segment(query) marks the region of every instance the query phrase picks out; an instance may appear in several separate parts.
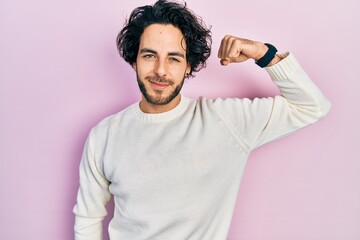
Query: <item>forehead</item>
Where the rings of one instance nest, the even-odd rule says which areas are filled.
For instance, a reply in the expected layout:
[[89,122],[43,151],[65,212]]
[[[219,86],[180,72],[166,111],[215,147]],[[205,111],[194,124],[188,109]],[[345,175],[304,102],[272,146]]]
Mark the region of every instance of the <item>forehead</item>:
[[186,49],[186,43],[183,35],[181,31],[176,27],[170,24],[151,24],[145,28],[140,40],[139,51],[143,48],[147,48],[152,49],[159,52],[163,51],[166,52],[177,51],[185,53]]

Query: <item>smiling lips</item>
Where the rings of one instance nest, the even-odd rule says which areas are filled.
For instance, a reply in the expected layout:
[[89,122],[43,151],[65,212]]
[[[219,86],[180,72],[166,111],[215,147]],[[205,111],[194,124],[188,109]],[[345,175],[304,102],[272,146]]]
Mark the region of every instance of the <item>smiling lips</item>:
[[163,82],[151,81],[150,80],[151,85],[154,89],[161,90],[165,89],[166,87],[170,85],[170,83]]

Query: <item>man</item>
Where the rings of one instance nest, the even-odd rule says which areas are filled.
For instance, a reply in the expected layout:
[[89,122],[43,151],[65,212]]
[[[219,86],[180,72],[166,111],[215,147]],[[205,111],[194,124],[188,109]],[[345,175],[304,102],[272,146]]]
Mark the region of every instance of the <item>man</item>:
[[114,216],[109,226],[110,239],[141,239],[188,240],[203,239],[218,240],[226,239],[234,210],[238,189],[247,159],[251,151],[261,145],[302,128],[324,117],[330,109],[330,103],[308,77],[291,53],[276,55],[276,49],[272,45],[230,36],[224,36],[218,54],[222,65],[254,59],[260,67],[264,67],[280,90],[281,96],[259,99],[204,99],[192,100],[180,94],[184,79],[203,68],[210,53],[211,33],[192,12],[181,4],[160,0],[153,5],[138,8],[133,11],[125,27],[118,35],[117,42],[120,54],[135,70],[139,87],[142,93],[142,99],[124,110],[105,119],[92,129],[86,142],[80,168],[80,187],[74,212],[76,216],[75,229],[75,238],[79,240],[102,239],[102,220],[107,214],[105,206],[113,194],[115,205]]

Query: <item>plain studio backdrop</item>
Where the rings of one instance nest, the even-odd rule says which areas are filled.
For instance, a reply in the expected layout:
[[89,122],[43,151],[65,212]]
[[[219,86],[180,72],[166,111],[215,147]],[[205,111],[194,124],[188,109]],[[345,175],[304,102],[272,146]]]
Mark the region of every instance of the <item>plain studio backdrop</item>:
[[[237,202],[228,240],[360,240],[360,130],[359,126],[360,46],[360,0],[306,0],[240,1],[236,0],[206,1],[189,0],[187,5],[203,18],[205,23],[212,26],[213,36],[213,50],[207,67],[184,85],[183,93],[190,97],[260,97],[276,95],[277,91],[267,74],[251,61],[226,67],[221,66],[217,58],[217,50],[224,35],[228,34],[274,44],[281,52],[292,51],[311,77],[332,102],[332,110],[325,119],[290,136],[268,144],[254,151],[249,159],[243,180],[239,190]],[[133,70],[119,57],[115,44],[115,37],[133,8],[153,1],[125,1],[15,0],[1,0],[0,8],[0,240],[73,240],[74,217],[72,212],[78,187],[78,167],[84,142],[91,127],[106,116],[120,111],[140,97]]]

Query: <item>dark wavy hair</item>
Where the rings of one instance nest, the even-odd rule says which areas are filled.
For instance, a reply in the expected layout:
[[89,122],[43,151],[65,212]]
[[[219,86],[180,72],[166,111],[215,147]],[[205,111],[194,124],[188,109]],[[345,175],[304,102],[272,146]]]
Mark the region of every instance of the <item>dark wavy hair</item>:
[[155,23],[166,24],[170,24],[180,29],[186,42],[186,58],[191,67],[190,76],[193,76],[192,73],[197,72],[206,66],[206,61],[211,53],[211,45],[212,41],[210,28],[206,27],[201,18],[188,9],[185,2],[183,5],[173,1],[163,0],[159,0],[153,5],[148,5],[139,7],[133,10],[123,29],[119,33],[116,40],[118,51],[125,61],[132,65],[136,62],[136,60],[139,48],[140,38],[145,28],[150,25]]

